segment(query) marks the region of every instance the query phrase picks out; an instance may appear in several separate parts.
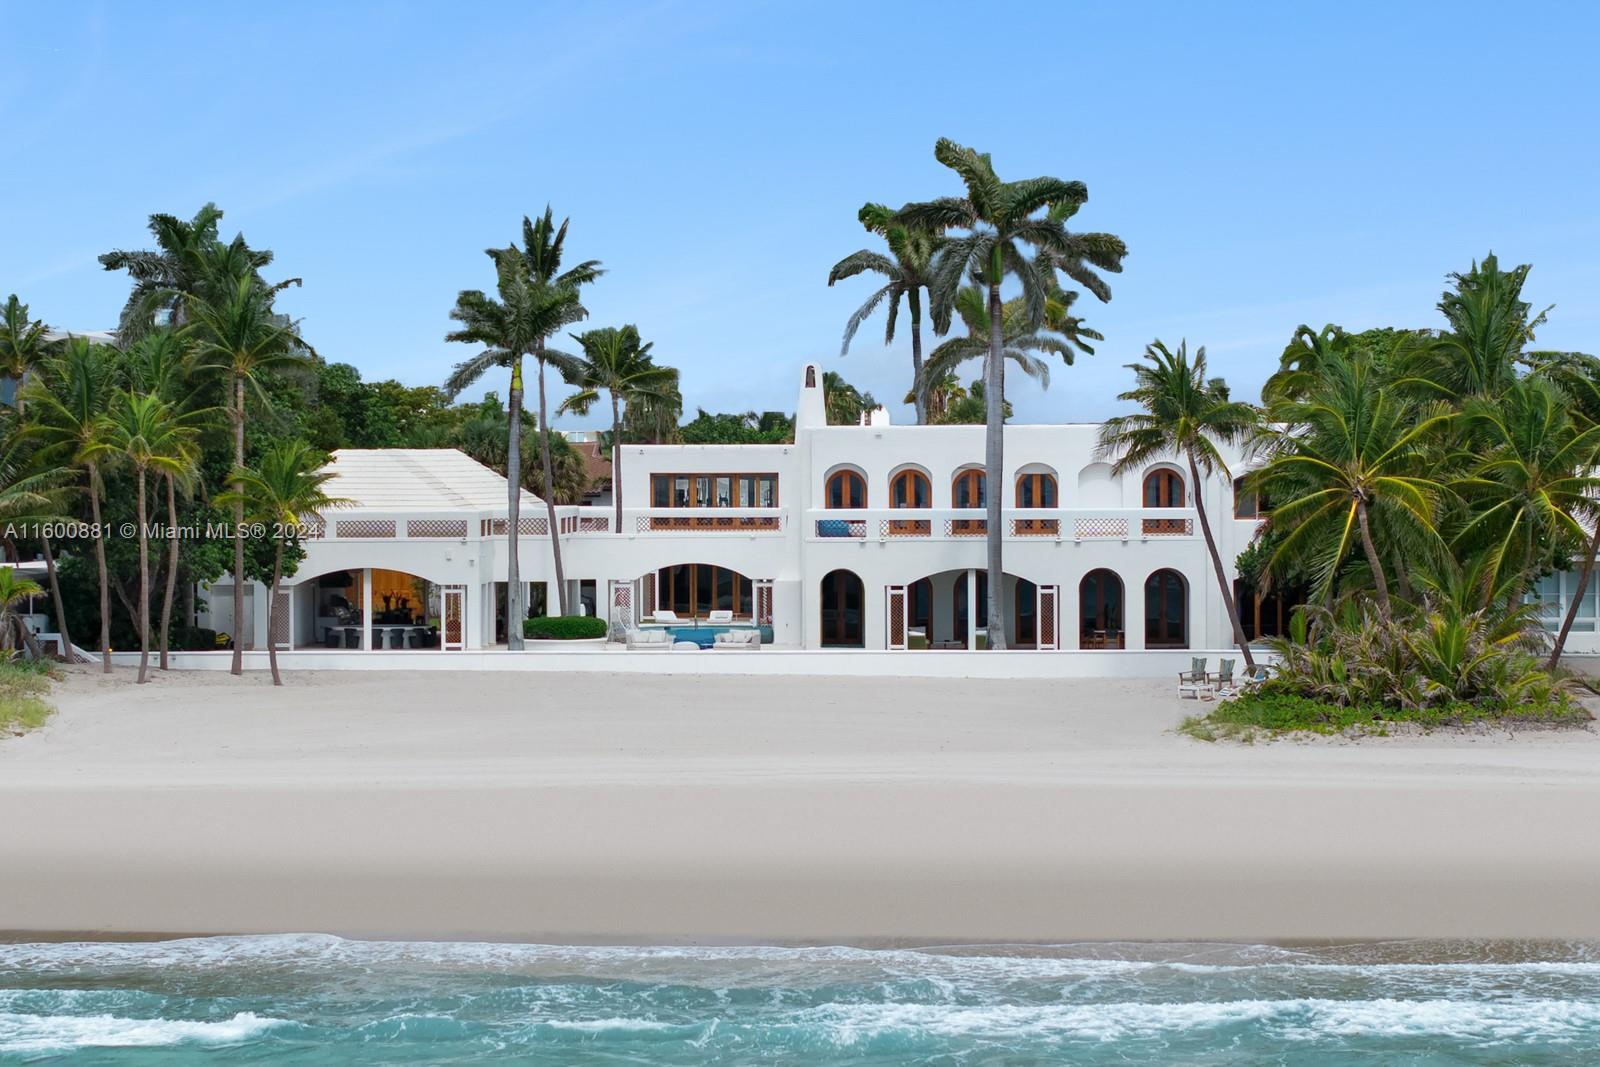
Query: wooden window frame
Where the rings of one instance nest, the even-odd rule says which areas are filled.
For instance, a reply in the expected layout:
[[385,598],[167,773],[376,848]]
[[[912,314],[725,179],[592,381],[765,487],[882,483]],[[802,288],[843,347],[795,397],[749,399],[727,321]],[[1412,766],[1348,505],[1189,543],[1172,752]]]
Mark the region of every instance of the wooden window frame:
[[[987,496],[986,473],[982,468],[968,467],[956,472],[951,481],[951,508],[985,508]],[[956,519],[951,521],[951,533],[959,535],[974,535],[986,533],[987,527],[987,519]],[[964,483],[976,485],[977,504],[964,504],[958,503],[961,493],[960,488]]]
[[[866,479],[860,472],[850,468],[844,468],[836,471],[826,479],[824,490],[824,508],[828,510],[863,509],[869,506],[869,501]],[[848,489],[852,487],[852,482],[854,487],[859,487],[860,503],[850,502]],[[843,481],[846,487],[839,494],[841,502],[834,504],[834,487]]]
[[[919,510],[931,508],[931,479],[922,471],[915,468],[907,468],[894,475],[890,482],[890,508],[894,510]],[[890,520],[889,530],[890,536],[910,536],[927,537],[931,532],[931,524],[929,520]],[[920,483],[926,503],[919,505],[914,503],[916,494],[914,488]],[[897,503],[902,486],[905,503]]]
[[[1059,506],[1059,484],[1055,474],[1043,471],[1031,471],[1018,474],[1014,486],[1014,500],[1018,508],[1054,508]],[[1019,518],[1013,525],[1017,536],[1056,536],[1059,531],[1059,519]],[[1025,486],[1030,495],[1041,501],[1047,494],[1051,499],[1050,503],[1023,503]],[[1044,490],[1049,487],[1048,495]]]

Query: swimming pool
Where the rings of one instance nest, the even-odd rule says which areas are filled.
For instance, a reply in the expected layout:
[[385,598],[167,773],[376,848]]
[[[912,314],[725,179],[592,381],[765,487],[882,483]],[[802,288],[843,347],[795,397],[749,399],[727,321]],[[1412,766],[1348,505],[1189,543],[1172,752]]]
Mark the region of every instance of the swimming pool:
[[[753,628],[748,624],[734,624],[730,625],[684,625],[663,627],[673,635],[674,641],[692,642],[704,649],[712,648],[716,633],[735,631],[747,631]],[[773,632],[770,625],[759,626],[762,644],[770,644],[773,639]]]

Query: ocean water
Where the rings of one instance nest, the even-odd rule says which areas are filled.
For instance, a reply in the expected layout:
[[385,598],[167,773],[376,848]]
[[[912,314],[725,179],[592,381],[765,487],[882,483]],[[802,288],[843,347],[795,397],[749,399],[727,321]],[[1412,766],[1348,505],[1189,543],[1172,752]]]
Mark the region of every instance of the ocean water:
[[0,1062],[85,1065],[284,1064],[840,1065],[1255,1064],[1575,1064],[1600,1061],[1600,950],[1593,945],[1411,942],[1308,949],[1206,944],[1092,944],[1065,946],[968,946],[939,949],[566,947],[466,943],[368,942],[304,935],[149,942],[0,945]]

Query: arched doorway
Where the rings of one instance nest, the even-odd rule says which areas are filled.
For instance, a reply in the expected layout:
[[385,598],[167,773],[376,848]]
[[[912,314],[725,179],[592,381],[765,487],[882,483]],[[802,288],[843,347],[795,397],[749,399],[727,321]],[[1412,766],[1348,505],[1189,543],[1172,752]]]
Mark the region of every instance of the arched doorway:
[[[1049,471],[1032,470],[1018,474],[1016,481],[1016,506],[1020,509],[1039,509],[1054,508],[1058,506],[1058,490],[1056,476]],[[1020,518],[1014,521],[1014,531],[1017,536],[1055,536],[1059,531],[1059,520],[1051,518]]]
[[1085,575],[1080,584],[1080,649],[1120,649],[1125,647],[1123,620],[1123,582],[1113,571],[1098,568]]
[[864,647],[864,588],[861,579],[853,572],[841,569],[830,572],[821,581],[821,643],[823,647]]
[[[985,472],[980,468],[966,468],[957,472],[952,481],[952,507],[959,509],[980,509],[986,507],[986,495]],[[986,519],[956,519],[951,522],[951,534],[958,536],[983,535],[986,531]]]
[[[1158,468],[1149,472],[1144,479],[1142,490],[1143,507],[1148,508],[1182,508],[1186,506],[1186,496],[1184,480],[1178,472],[1167,468]],[[1168,519],[1146,518],[1142,520],[1143,535],[1184,534],[1188,532],[1189,524],[1186,519]]]
[[1187,586],[1181,574],[1169,569],[1161,569],[1151,574],[1145,584],[1145,643],[1147,648],[1188,648],[1186,623],[1187,607]]
[[[926,509],[931,507],[931,487],[927,476],[920,470],[908,468],[895,474],[890,480],[890,507],[894,509]],[[888,529],[891,536],[927,537],[931,531],[930,521],[924,520],[894,520],[889,523]]]

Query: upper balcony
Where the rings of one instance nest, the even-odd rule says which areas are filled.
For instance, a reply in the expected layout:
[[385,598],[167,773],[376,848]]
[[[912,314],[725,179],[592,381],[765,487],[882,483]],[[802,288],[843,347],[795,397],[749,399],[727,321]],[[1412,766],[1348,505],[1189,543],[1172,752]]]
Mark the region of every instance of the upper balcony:
[[[1103,541],[1166,540],[1196,537],[1195,512],[1192,508],[1161,507],[1106,509],[1007,508],[1002,510],[1003,536],[1009,540]],[[985,509],[812,509],[805,512],[804,536],[809,540],[895,541],[904,540],[967,540],[987,537],[987,515]]]

